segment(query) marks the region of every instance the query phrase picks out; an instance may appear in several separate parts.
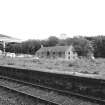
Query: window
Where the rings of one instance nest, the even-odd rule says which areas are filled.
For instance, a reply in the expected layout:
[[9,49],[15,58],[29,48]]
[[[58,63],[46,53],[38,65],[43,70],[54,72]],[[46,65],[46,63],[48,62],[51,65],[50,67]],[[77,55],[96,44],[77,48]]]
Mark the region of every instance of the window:
[[70,55],[70,52],[67,53]]
[[55,52],[52,53],[55,54]]
[[61,57],[62,53],[60,51],[59,53],[59,57]]
[[70,59],[70,56],[68,56],[68,59]]
[[50,54],[49,50],[48,52],[47,50],[47,56],[51,55]]

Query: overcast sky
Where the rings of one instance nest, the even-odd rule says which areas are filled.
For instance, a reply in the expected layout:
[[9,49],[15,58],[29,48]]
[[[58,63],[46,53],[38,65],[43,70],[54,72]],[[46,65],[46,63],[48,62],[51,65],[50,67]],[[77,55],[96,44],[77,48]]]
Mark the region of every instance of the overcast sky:
[[105,35],[105,0],[0,0],[0,34],[3,34],[12,36],[17,38],[26,40],[27,39],[44,39],[50,36],[54,35],[58,37],[61,35],[59,34],[65,33],[67,37],[68,36],[71,37],[79,35],[86,35],[90,36],[95,35]]

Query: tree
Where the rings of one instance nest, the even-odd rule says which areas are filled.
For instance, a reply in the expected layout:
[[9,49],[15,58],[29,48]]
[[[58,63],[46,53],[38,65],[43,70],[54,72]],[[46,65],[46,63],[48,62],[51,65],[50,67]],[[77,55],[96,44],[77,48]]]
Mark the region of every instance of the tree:
[[39,49],[41,45],[39,40],[29,40],[22,43],[22,52],[28,54],[35,54],[35,52]]
[[50,36],[47,41],[48,42],[48,46],[54,46],[58,44],[59,40],[58,38],[54,36]]
[[92,45],[91,42],[86,39],[82,37],[77,37],[79,38],[73,38],[73,45],[75,49],[79,56],[86,56],[86,57],[90,55],[88,54],[92,54],[94,50]]
[[105,36],[96,36],[98,37],[94,37],[92,41],[94,49],[95,49],[94,52],[95,57],[101,57],[105,58]]

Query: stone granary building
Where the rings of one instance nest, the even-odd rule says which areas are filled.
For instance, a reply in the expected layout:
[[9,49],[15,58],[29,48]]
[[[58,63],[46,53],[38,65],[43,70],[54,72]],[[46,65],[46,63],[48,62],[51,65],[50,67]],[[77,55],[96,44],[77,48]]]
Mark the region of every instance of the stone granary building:
[[55,59],[59,58],[57,59],[61,58],[59,59],[73,60],[78,58],[77,55],[77,53],[75,51],[73,46],[72,45],[70,46],[61,46],[47,47],[42,47],[36,52],[36,56],[40,58],[51,58],[49,59],[54,58],[52,59],[56,58]]

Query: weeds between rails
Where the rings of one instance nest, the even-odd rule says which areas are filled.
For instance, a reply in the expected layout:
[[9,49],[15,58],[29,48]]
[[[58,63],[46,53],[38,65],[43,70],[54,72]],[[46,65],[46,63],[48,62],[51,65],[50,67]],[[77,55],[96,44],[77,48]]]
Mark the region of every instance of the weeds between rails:
[[0,75],[5,76],[6,76],[16,79],[22,80],[30,83],[35,84],[41,85],[53,88],[61,90],[70,91],[81,94],[81,95],[85,95],[90,96],[104,100],[105,98],[105,84],[104,80],[92,78],[78,76],[70,75],[60,74],[48,72],[37,71],[33,70],[29,70],[16,68],[10,67],[4,67],[0,66]]
[[[39,90],[41,89],[37,90],[39,89],[34,89],[34,91],[32,87],[29,88],[30,85],[23,82],[14,80],[9,78],[1,77],[0,78],[0,88],[2,88],[14,94],[19,94],[21,97],[21,95],[25,97],[29,97],[29,99],[31,99],[35,101],[43,104],[44,105],[58,105],[60,104],[55,102],[57,101],[52,101],[48,99],[50,98],[46,98],[46,96],[44,99],[43,95],[46,93],[42,91]],[[33,93],[35,94],[32,94]]]
[[[97,105],[99,103],[103,104],[104,102],[105,104],[105,101],[93,98],[94,97],[83,96],[85,95],[78,94],[71,92],[60,90],[52,88],[47,87],[34,84],[25,82],[23,81],[18,80],[9,78],[8,77],[0,76],[0,85],[2,85],[2,86],[10,89],[11,91],[11,88],[14,92],[14,90],[21,93],[27,94],[29,96],[31,96],[35,98],[37,97],[39,98],[37,99],[42,98],[40,99],[48,103],[53,103],[50,105],[54,104],[55,105],[69,105],[73,103],[77,104],[79,103],[81,105],[81,102],[83,105],[83,103],[85,104],[86,103],[90,105],[92,104],[93,105],[93,104]],[[76,96],[75,97],[75,98],[72,97]],[[77,96],[78,98],[78,99],[76,98]],[[31,89],[32,87],[32,91]],[[35,92],[34,90],[35,88]],[[46,96],[47,94],[47,98]],[[28,93],[27,92],[28,90]]]

